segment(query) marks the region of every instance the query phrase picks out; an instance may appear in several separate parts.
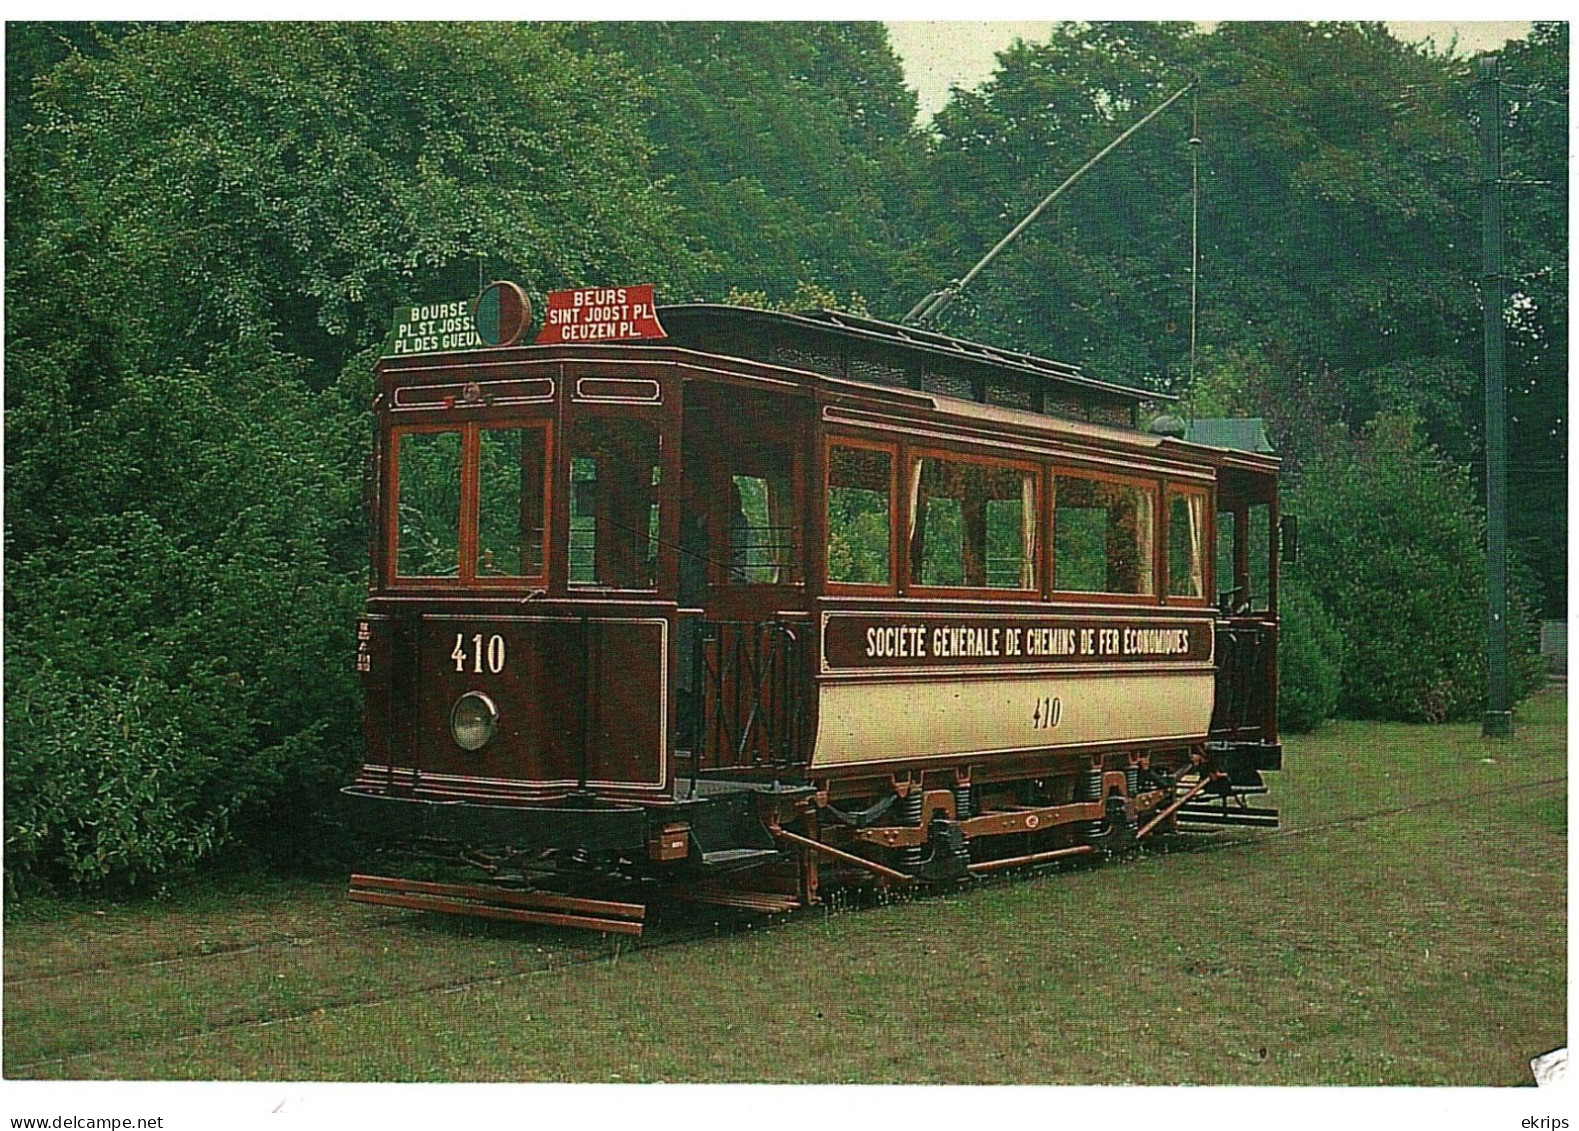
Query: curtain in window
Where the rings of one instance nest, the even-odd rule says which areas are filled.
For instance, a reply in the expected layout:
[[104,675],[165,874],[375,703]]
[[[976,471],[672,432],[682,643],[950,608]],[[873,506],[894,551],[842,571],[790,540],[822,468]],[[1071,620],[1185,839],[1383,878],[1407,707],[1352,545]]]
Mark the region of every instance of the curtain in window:
[[1205,496],[1191,493],[1185,496],[1189,512],[1189,536],[1191,552],[1190,596],[1199,598],[1205,596],[1204,583],[1204,556],[1203,549]]
[[925,460],[917,459],[911,464],[908,496],[909,500],[909,513],[906,543],[914,541],[920,508],[920,491],[923,467]]
[[1129,488],[1135,501],[1136,549],[1138,584],[1135,592],[1148,596],[1154,592],[1155,579],[1154,562],[1154,539],[1155,533],[1153,495],[1151,491]]
[[1036,531],[1035,481],[1033,476],[1025,475],[1021,482],[1022,558],[1020,574],[1020,589],[1037,589],[1035,566],[1037,558]]

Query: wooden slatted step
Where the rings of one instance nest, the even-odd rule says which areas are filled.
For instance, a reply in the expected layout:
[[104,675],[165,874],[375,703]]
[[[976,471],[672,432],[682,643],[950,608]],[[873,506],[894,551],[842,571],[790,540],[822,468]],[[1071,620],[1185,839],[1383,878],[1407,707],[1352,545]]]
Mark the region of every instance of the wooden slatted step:
[[738,868],[767,862],[780,856],[780,851],[776,849],[737,848],[703,853],[700,858],[703,865],[710,868]]
[[676,890],[675,894],[686,900],[772,913],[787,912],[799,909],[803,905],[796,897],[780,893],[741,890],[724,888],[711,885],[698,885],[690,888]]
[[435,883],[387,877],[353,875],[348,898],[360,903],[474,916],[482,918],[576,928],[631,935],[642,934],[645,905],[579,898],[546,892],[514,890],[483,885]]
[[1219,805],[1189,803],[1178,811],[1179,824],[1188,824],[1218,826],[1279,827],[1280,815],[1277,809],[1231,806],[1226,809]]

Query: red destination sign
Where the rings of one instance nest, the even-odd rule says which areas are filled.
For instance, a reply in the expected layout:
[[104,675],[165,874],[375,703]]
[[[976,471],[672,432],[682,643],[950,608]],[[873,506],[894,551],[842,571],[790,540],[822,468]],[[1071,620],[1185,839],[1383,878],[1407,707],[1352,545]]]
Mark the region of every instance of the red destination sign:
[[547,297],[544,325],[536,340],[538,345],[641,339],[661,339],[667,336],[656,316],[652,284],[630,287],[596,287],[550,292]]

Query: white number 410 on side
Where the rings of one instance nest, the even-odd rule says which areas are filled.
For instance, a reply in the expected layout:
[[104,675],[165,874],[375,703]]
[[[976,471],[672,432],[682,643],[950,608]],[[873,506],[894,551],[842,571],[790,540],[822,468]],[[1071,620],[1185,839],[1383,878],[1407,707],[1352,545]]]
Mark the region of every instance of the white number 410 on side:
[[472,673],[483,673],[485,661],[489,673],[498,674],[504,670],[506,659],[505,641],[501,635],[495,634],[488,638],[485,648],[483,635],[479,633],[473,635],[470,640],[471,648],[467,649],[467,641],[464,633],[457,633],[455,645],[450,657],[455,662],[455,672],[467,671],[467,663],[470,659]]

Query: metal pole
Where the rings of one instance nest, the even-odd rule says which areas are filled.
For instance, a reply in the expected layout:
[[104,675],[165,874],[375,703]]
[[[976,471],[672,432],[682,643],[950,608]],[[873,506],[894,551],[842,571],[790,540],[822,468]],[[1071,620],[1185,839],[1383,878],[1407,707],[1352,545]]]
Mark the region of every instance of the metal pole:
[[1131,126],[1072,174],[1037,205],[964,276],[944,289],[921,300],[902,320],[903,324],[919,326],[939,314],[1005,248],[1017,238],[1051,203],[1133,134],[1199,84],[1193,80]]
[[588,614],[582,611],[580,618],[581,655],[580,676],[580,750],[576,794],[586,794],[588,778],[591,704],[591,646]]
[[1190,389],[1194,388],[1196,373],[1198,330],[1198,295],[1199,253],[1198,229],[1199,213],[1199,156],[1202,143],[1199,130],[1198,93],[1192,99],[1191,134],[1188,143],[1191,155],[1191,268],[1189,369]]
[[1488,702],[1483,723],[1483,736],[1504,739],[1514,734],[1509,682],[1508,640],[1506,476],[1507,450],[1504,363],[1504,294],[1500,132],[1502,113],[1498,56],[1492,54],[1479,59],[1483,276],[1482,286],[1484,330],[1488,599]]

